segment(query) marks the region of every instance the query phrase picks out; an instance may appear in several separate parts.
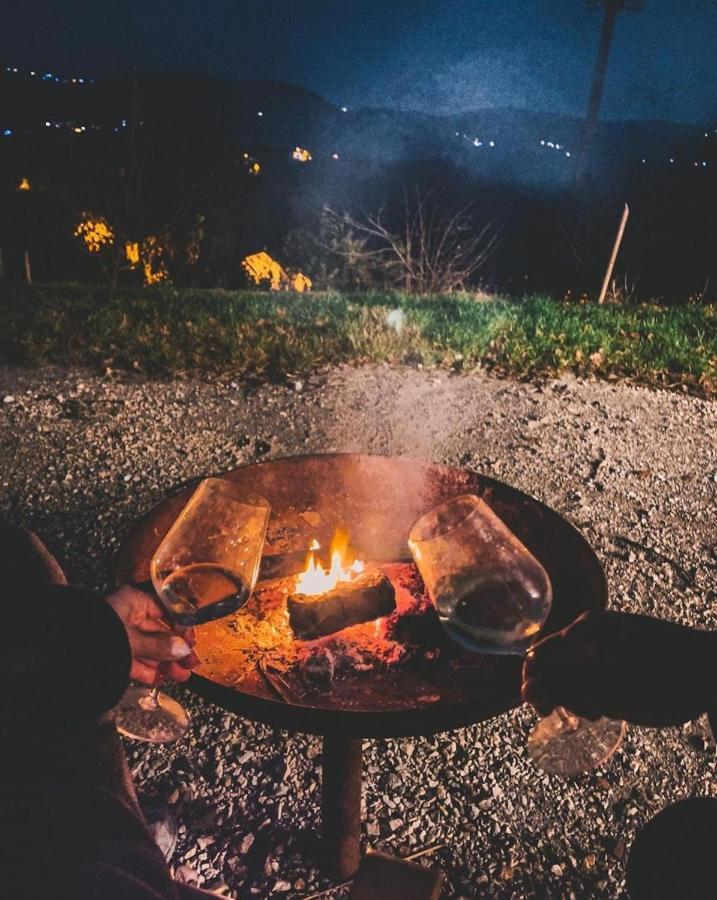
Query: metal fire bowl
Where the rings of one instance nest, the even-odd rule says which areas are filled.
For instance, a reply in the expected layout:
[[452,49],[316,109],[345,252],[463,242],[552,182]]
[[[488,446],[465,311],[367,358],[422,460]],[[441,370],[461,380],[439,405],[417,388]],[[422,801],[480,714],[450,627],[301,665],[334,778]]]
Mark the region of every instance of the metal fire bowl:
[[[552,509],[508,485],[473,472],[410,459],[350,454],[328,454],[294,457],[240,467],[222,476],[266,497],[273,506],[259,579],[293,574],[301,570],[309,540],[315,536],[325,546],[337,526],[348,526],[357,555],[381,563],[411,559],[406,542],[410,527],[419,515],[446,499],[468,492],[481,496],[547,569],[553,588],[553,606],[543,634],[565,627],[585,610],[605,608],[607,601],[606,578],[596,555],[579,532]],[[288,730],[347,737],[392,737],[434,733],[484,720],[519,705],[521,661],[514,657],[459,654],[450,665],[399,666],[357,675],[350,684],[310,698],[280,698],[254,666],[250,672],[238,672],[225,619],[199,627],[198,649],[204,660],[188,684],[198,694],[228,710]],[[127,535],[116,562],[117,581],[137,583],[149,578],[149,564],[155,550],[194,489],[194,481],[156,506]]]

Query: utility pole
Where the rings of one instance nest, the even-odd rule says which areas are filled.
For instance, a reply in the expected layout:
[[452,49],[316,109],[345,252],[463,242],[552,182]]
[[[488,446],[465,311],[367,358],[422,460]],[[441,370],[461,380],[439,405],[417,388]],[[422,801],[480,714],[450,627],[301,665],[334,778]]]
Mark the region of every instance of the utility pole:
[[639,11],[643,6],[642,0],[588,0],[588,7],[602,6],[604,11],[600,38],[589,98],[587,105],[582,139],[575,174],[575,183],[579,183],[584,175],[589,163],[602,101],[606,76],[617,17],[622,10],[628,9]]

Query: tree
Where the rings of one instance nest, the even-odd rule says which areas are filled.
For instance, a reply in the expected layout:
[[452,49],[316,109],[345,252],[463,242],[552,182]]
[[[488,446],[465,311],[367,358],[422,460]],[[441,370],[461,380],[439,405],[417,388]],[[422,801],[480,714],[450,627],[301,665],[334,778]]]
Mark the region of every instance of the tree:
[[623,10],[641,11],[644,0],[584,0],[590,8],[602,7],[604,12],[600,39],[586,113],[582,142],[576,170],[576,181],[580,180],[587,167],[602,102],[605,80],[617,16]]
[[470,205],[459,208],[447,208],[431,195],[422,195],[417,189],[412,197],[405,192],[402,207],[392,212],[382,207],[377,213],[354,217],[347,213],[338,214],[327,211],[339,228],[346,229],[352,238],[352,247],[338,252],[351,253],[353,266],[367,266],[376,273],[384,285],[417,294],[447,293],[468,288],[492,257],[498,244],[499,234],[492,222],[480,226]]

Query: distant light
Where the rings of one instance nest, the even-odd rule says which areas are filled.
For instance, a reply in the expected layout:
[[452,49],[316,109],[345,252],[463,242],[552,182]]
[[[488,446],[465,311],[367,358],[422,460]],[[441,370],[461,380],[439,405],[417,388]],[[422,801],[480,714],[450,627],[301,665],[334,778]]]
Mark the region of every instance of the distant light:
[[495,147],[495,141],[492,140],[488,142],[490,147]]
[[570,158],[571,157],[571,153],[568,151],[565,152],[566,157]]
[[33,71],[32,70],[29,74],[32,76],[35,76],[36,73]]
[[546,143],[545,140],[541,140],[540,142],[541,146],[545,146]]
[[476,137],[473,141],[473,145],[476,147],[478,147],[482,146],[482,142],[477,138]]
[[555,146],[553,142],[548,140],[547,145],[550,148],[554,148]]
[[260,117],[263,117],[263,113],[262,111],[258,111],[257,115]]
[[555,148],[559,150],[562,149],[560,144],[555,143]]
[[669,158],[669,161],[672,165],[674,162],[674,158]]
[[704,137],[707,138],[709,137],[709,133],[708,132],[704,132]]
[[52,123],[48,121],[45,122],[45,127],[51,127]]
[[337,154],[336,152],[332,154],[332,159],[337,160],[340,158],[338,152]]
[[460,134],[457,130],[455,133],[455,136],[460,136]]
[[122,119],[121,122],[121,127],[127,127],[127,121],[126,119]]
[[707,166],[707,161],[702,161],[702,166],[705,167]]
[[641,164],[645,164],[646,163],[646,159],[644,158],[643,157],[641,161],[643,163]]
[[73,129],[74,132],[78,134],[82,133],[83,129],[81,127],[75,126]]
[[81,84],[83,84],[84,83],[84,79],[82,78],[78,78],[78,82]]
[[6,137],[12,136],[12,130],[8,128],[6,128],[5,130],[4,128],[3,135]]
[[348,110],[349,109],[345,106],[342,106],[341,109],[342,112],[346,113]]

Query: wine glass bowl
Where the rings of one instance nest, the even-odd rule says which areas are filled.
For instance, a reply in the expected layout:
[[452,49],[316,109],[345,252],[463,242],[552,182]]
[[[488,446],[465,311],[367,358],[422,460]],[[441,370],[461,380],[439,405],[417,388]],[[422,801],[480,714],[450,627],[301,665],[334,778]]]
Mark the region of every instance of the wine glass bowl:
[[197,625],[232,613],[246,603],[256,583],[270,510],[268,501],[259,496],[249,496],[227,479],[209,478],[202,481],[164,538],[151,561],[150,572],[154,589],[172,621],[180,625]]
[[475,495],[465,494],[440,504],[418,519],[409,532],[408,543],[427,590],[442,623],[453,639],[474,652],[505,654],[524,654],[547,619],[552,602],[552,587],[545,569],[484,501]]

